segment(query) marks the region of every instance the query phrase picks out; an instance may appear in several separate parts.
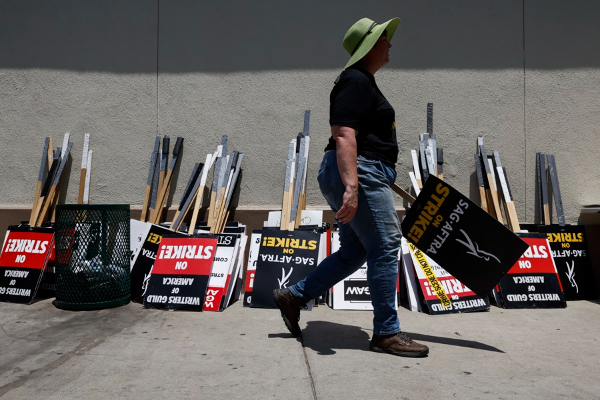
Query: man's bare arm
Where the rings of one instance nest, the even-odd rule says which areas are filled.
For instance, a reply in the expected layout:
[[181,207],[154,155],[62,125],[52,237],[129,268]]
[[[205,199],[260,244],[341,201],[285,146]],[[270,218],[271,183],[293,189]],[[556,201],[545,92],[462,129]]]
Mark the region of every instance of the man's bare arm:
[[358,204],[358,190],[357,159],[356,130],[352,128],[343,126],[332,126],[331,129],[333,138],[336,142],[336,154],[338,167],[345,190],[343,197],[343,202],[341,207],[336,214],[338,221],[345,223],[350,222],[353,218],[357,210]]

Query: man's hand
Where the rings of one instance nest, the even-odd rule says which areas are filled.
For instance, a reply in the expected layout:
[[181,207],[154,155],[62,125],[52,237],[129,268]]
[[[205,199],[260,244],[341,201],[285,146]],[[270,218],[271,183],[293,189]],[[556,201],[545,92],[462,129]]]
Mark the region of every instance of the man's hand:
[[340,209],[336,214],[336,217],[340,223],[341,222],[346,223],[351,221],[356,213],[358,206],[358,189],[351,186],[347,186],[345,191],[343,195],[343,203]]

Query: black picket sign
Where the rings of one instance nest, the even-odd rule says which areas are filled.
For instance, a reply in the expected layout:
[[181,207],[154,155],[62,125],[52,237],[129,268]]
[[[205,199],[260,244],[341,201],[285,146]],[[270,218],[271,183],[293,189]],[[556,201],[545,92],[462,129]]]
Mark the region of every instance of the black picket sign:
[[[142,303],[144,294],[146,292],[151,270],[154,264],[161,240],[163,236],[173,234],[169,229],[156,225],[152,225],[135,261],[131,270],[131,299],[133,302]],[[182,234],[180,236],[187,236]]]
[[257,257],[256,269],[251,300],[251,307],[275,308],[272,293],[273,289],[287,287],[302,279],[317,266],[318,260],[320,235],[314,232],[300,230],[292,231],[270,230],[265,229],[262,234],[260,247]]
[[574,300],[597,299],[597,291],[594,284],[594,280],[589,253],[585,228],[583,225],[567,225],[563,226],[555,225],[531,225],[526,227],[532,232],[538,232],[545,233],[548,239],[558,274],[564,290],[564,296],[567,301]]
[[528,247],[524,241],[466,197],[446,183],[434,176],[430,176],[416,200],[407,213],[401,225],[403,234],[407,239],[475,293],[482,297],[487,296],[501,279],[510,269]]

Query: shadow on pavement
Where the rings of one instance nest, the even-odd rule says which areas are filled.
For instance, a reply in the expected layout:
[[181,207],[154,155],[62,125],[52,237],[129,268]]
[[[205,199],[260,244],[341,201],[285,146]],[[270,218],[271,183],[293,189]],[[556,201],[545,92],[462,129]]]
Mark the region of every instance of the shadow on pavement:
[[[302,331],[302,335],[296,340],[304,344],[303,346],[311,349],[321,355],[329,355],[336,354],[335,349],[344,349],[367,350],[370,338],[369,334],[356,326],[347,325],[324,321],[309,321],[306,326]],[[268,338],[285,338],[294,339],[290,332],[269,334]]]
[[321,355],[329,355],[336,354],[335,349],[348,349],[369,351],[369,347],[370,335],[359,327],[325,321],[309,321],[304,329],[302,334],[304,347],[309,348]]
[[345,349],[369,351],[370,334],[356,326],[342,324],[325,321],[309,321],[303,330],[302,335],[303,346],[311,349],[320,355],[331,355],[336,354],[336,350]]
[[470,340],[458,339],[443,337],[422,334],[407,332],[405,330],[405,333],[412,338],[417,341],[430,342],[454,346],[472,348],[480,350],[490,351],[495,352],[503,353],[505,352],[493,346],[488,345],[480,342]]
[[[370,334],[356,326],[342,324],[325,321],[309,321],[302,332],[302,336],[296,340],[302,342],[304,347],[309,348],[321,355],[331,355],[336,354],[336,350],[345,349],[369,351]],[[505,352],[493,346],[476,341],[443,337],[409,332],[404,332],[412,338],[417,341],[469,348],[500,353]],[[286,332],[285,333],[269,334],[268,338],[285,338],[294,339],[290,333]]]

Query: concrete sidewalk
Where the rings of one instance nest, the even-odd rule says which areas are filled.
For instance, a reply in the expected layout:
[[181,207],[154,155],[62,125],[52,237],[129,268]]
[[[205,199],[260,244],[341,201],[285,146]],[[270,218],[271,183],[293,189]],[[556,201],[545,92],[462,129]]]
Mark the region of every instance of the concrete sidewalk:
[[323,305],[302,314],[301,325],[304,329],[301,341],[294,339],[287,331],[276,309],[244,309],[240,301],[221,313],[170,312],[146,309],[135,303],[112,309],[93,311],[68,311],[57,309],[49,299],[26,305],[0,303],[0,398],[5,399],[120,399],[178,398],[187,399],[261,399],[278,398],[301,399],[592,399],[600,397],[600,303],[587,301],[569,302],[567,309],[505,310],[494,307],[488,312],[435,316],[413,313],[403,308],[399,311],[403,329],[415,339],[430,346],[430,356],[419,360],[369,352],[371,313],[363,311],[334,311]]

